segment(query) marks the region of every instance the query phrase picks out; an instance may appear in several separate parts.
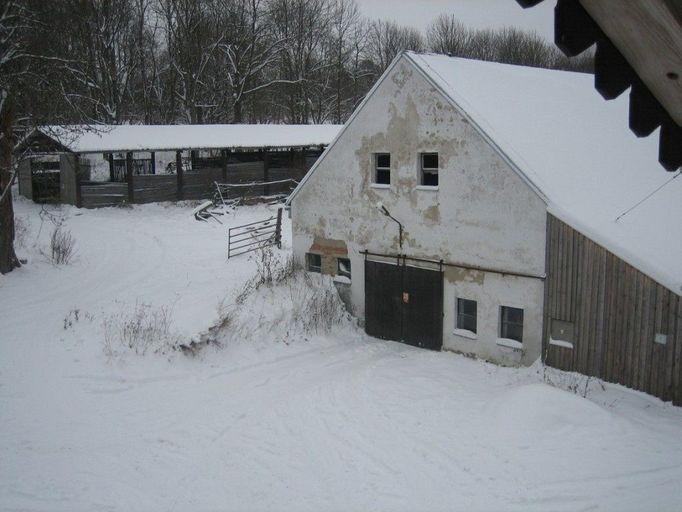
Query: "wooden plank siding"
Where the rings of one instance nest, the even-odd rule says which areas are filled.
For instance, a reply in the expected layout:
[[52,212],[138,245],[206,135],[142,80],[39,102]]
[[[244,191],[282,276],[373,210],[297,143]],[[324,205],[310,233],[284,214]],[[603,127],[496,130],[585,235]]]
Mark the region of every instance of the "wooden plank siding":
[[[311,151],[292,150],[285,152],[267,152],[259,154],[252,152],[224,152],[220,158],[195,159],[200,168],[190,170],[184,169],[177,174],[167,175],[146,174],[137,176],[132,171],[132,153],[127,154],[128,170],[125,182],[81,182],[81,205],[87,208],[117,205],[124,203],[145,203],[167,201],[175,201],[179,199],[196,200],[212,199],[215,191],[215,182],[232,184],[262,182],[267,175],[270,180],[278,180],[293,179],[299,182],[316,160],[321,151]],[[264,195],[265,191],[272,194],[285,194],[289,192],[290,184],[286,183],[265,187],[243,188],[244,197]],[[271,161],[266,173],[265,158]],[[176,168],[182,161],[179,155],[176,161]]]
[[177,196],[177,179],[175,175],[140,175],[133,177],[134,202],[141,204],[153,202],[170,201],[176,200]]
[[[645,392],[682,406],[682,298],[555,217],[548,215],[545,296],[543,337],[543,356],[548,365],[565,370],[578,372]],[[573,331],[573,349],[549,344],[553,319],[573,323]],[[667,335],[667,342],[663,344],[654,341],[657,334]]]
[[81,182],[81,203],[82,207],[89,208],[108,206],[114,206],[119,205],[128,200],[128,187],[126,183],[112,182]]

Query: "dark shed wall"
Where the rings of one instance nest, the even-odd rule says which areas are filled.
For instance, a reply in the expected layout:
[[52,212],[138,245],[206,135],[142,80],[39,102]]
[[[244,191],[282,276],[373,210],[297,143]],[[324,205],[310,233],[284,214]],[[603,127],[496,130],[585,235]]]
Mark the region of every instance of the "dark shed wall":
[[77,191],[79,178],[78,165],[78,155],[71,153],[67,153],[60,155],[60,199],[63,204],[77,205]]
[[[543,353],[547,364],[561,369],[575,371],[640,390],[681,405],[682,401],[682,298],[554,217],[548,214],[547,233],[547,275],[545,294],[544,342]],[[554,319],[555,332],[560,325],[572,330],[573,349],[548,344]],[[656,333],[668,336],[665,344],[655,343]]]
[[32,175],[31,162],[29,158],[23,158],[19,163],[18,176],[19,190],[19,194],[29,199],[33,199],[32,182]]

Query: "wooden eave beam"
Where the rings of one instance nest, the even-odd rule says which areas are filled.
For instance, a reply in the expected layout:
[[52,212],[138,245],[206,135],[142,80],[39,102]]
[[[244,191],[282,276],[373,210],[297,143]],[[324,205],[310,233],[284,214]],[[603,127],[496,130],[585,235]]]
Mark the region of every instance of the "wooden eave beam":
[[580,3],[633,68],[652,94],[660,103],[676,123],[682,126],[682,18],[682,8],[680,0],[580,0]]
[[555,9],[555,44],[568,56],[575,56],[583,52],[595,44],[596,41],[603,36],[602,32],[594,21],[578,1],[574,0],[558,0]]
[[[670,172],[682,167],[682,2],[677,0],[558,0],[555,10],[555,43],[567,56],[575,56],[595,44],[595,87],[605,99],[613,99],[631,87],[629,123],[632,130],[637,136],[647,136],[660,126],[659,143],[659,162]],[[516,0],[523,7],[530,7],[538,4],[543,0]]]

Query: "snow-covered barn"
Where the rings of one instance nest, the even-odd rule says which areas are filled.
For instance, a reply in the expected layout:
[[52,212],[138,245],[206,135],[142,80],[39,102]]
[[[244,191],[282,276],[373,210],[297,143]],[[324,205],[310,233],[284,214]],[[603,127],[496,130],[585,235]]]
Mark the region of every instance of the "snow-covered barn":
[[337,125],[95,125],[91,126],[55,126],[34,129],[17,146],[17,152],[22,158],[19,171],[19,193],[38,202],[53,201],[88,207],[126,203],[140,203],[168,200],[205,198],[214,191],[214,182],[231,183],[276,183],[260,187],[265,195],[277,192],[277,188],[288,187],[287,179],[298,182],[341,128]]
[[368,334],[430,348],[452,350],[504,364],[530,364],[542,355],[548,363],[624,384],[682,404],[682,199],[682,182],[658,165],[656,136],[638,140],[627,128],[628,98],[605,102],[594,93],[591,75],[523,67],[407,52],[396,58],[290,198],[294,254],[310,270],[333,275],[354,314],[364,321]]

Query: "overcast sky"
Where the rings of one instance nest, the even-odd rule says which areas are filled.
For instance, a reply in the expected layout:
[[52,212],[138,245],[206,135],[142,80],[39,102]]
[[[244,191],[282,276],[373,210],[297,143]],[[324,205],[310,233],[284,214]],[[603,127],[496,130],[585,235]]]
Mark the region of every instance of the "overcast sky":
[[553,42],[553,12],[554,2],[546,1],[533,8],[522,9],[515,0],[356,0],[364,16],[371,18],[390,19],[402,25],[408,25],[416,27],[424,32],[433,19],[443,12],[454,14],[464,25],[475,28],[494,28],[506,26],[513,26],[528,30],[534,30],[547,39]]

